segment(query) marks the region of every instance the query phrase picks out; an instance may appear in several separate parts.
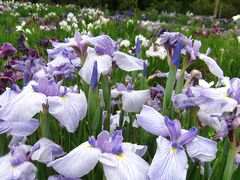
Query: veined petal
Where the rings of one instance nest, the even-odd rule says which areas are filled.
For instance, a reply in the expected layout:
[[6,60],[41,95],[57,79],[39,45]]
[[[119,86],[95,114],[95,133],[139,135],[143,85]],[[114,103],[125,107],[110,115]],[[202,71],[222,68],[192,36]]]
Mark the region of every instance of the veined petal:
[[37,146],[39,145],[39,149],[36,150],[32,153],[31,158],[33,160],[47,164],[51,162],[57,157],[63,156],[65,154],[62,147],[56,144],[52,141],[48,139],[43,137],[38,141],[34,144]]
[[217,117],[213,117],[210,115],[222,115],[218,113],[211,113],[204,111],[200,109],[197,114],[198,117],[202,124],[205,126],[207,125],[213,128],[217,131],[220,131],[221,129],[221,123]]
[[44,94],[35,92],[32,88],[31,85],[33,83],[29,83],[27,87],[25,87],[23,91],[10,101],[2,107],[0,109],[0,118],[9,121],[26,121],[30,119],[36,114],[42,110],[42,104],[46,104],[46,97]]
[[[0,121],[0,134],[5,133],[9,134],[13,136],[22,136],[22,137],[31,135],[38,127],[39,125],[39,121],[36,119],[32,119],[28,121]],[[1,131],[5,129],[9,129],[6,131]]]
[[200,54],[199,57],[199,59],[203,60],[206,64],[208,67],[210,72],[217,77],[221,79],[222,78],[224,78],[224,75],[222,70],[218,65],[215,60],[204,54]]
[[213,160],[214,159],[215,159],[217,151],[217,144],[216,142],[206,138],[200,136],[196,136],[194,140],[190,143],[186,145],[187,150],[188,154],[191,158],[197,159],[202,162],[208,162]]
[[184,150],[180,150],[176,148],[172,148],[171,146],[171,142],[166,139],[165,138],[161,136],[157,138],[157,145],[158,143],[157,151],[154,157],[148,173],[149,177],[154,180],[157,179],[176,180],[185,180],[188,167],[188,161],[187,156]]
[[137,117],[137,121],[139,126],[140,126],[145,130],[153,134],[158,136],[162,136],[167,137],[168,135],[168,131],[166,126],[164,122],[164,117],[157,111],[153,108],[149,106],[143,105],[142,108],[141,113],[136,115]]
[[0,176],[1,180],[17,179],[20,180],[32,180],[36,178],[37,170],[37,169],[33,164],[29,162],[25,162],[17,166],[12,166],[10,162],[11,158],[11,155],[9,154],[3,157],[5,158],[0,158],[2,162],[1,164],[0,162]]
[[128,92],[122,92],[122,101],[123,105],[122,109],[128,112],[139,112],[141,110],[142,106],[142,105],[146,103],[150,96],[150,91],[148,90],[144,90],[134,91],[135,90]]
[[101,74],[106,74],[110,72],[112,67],[112,58],[108,55],[97,55],[94,49],[92,48],[88,48],[88,50],[87,57],[83,66],[79,72],[79,74],[87,84],[90,84],[91,80],[92,74],[93,69],[94,61],[97,61],[98,67],[98,81],[100,78]]
[[47,63],[48,67],[50,65],[53,67],[59,67],[67,63],[70,64],[70,60],[66,57],[62,56],[64,55],[58,54],[60,55],[56,55],[58,56],[53,60],[51,62]]
[[19,93],[17,93],[9,88],[6,88],[6,91],[1,95],[0,96],[0,107],[3,106],[17,95]]
[[107,180],[115,179],[118,180],[143,180],[148,179],[147,174],[149,167],[148,163],[140,157],[134,153],[130,152],[124,152],[124,153],[116,155],[117,154],[108,153],[104,153],[99,156],[99,161],[103,164],[104,172],[105,175]]
[[48,179],[49,180],[81,180],[81,178],[73,178],[65,177],[61,175],[51,175],[53,176],[49,176]]
[[143,70],[143,65],[144,61],[135,57],[129,55],[119,51],[113,53],[113,59],[121,70],[122,68],[123,70],[128,72],[131,71],[139,70]]
[[49,96],[48,99],[49,109],[49,113],[53,115],[68,131],[69,132],[74,132],[77,128],[79,124],[79,121],[85,118],[87,111],[87,102],[86,97],[83,91],[80,91],[80,93],[72,93],[68,92],[66,95],[61,97],[57,96]]
[[146,152],[148,147],[146,146],[134,144],[128,143],[123,143],[121,144],[123,152],[131,152],[136,154],[140,156],[141,158]]
[[48,164],[48,167],[53,167],[58,173],[67,177],[75,178],[77,177],[81,177],[89,173],[96,165],[98,161],[98,157],[101,153],[102,152],[98,149],[93,147],[87,142],[86,142],[74,149],[65,156],[54,161]]

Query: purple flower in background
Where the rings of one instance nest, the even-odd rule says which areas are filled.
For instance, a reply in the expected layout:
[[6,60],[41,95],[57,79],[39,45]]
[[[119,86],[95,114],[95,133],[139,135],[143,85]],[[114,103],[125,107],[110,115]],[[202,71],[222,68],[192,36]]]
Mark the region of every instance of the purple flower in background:
[[137,39],[135,51],[136,57],[139,57],[140,55],[141,49],[141,45],[139,37],[137,37]]
[[166,117],[164,117],[153,108],[148,106],[143,106],[141,113],[137,115],[137,121],[140,126],[147,131],[153,134],[158,136],[157,141],[158,147],[147,175],[152,179],[168,179],[172,180],[177,179],[186,179],[186,175],[188,167],[188,161],[184,146],[185,146],[189,156],[193,159],[196,159],[203,163],[211,161],[214,159],[217,152],[217,143],[213,141],[203,137],[197,135],[197,128],[192,128],[188,130],[181,129],[181,125],[179,120],[171,120]]
[[121,131],[117,131],[111,136],[109,132],[105,131],[101,131],[96,140],[93,136],[89,138],[87,142],[83,143],[76,148],[72,150],[69,154],[52,162],[48,164],[48,167],[52,167],[59,173],[64,176],[74,178],[81,177],[89,173],[96,165],[99,161],[103,164],[103,168],[106,179],[115,179],[119,180],[124,179],[130,180],[131,179],[148,179],[146,175],[149,167],[148,163],[143,160],[140,156],[146,152],[146,147],[141,145],[138,149],[138,145],[127,143],[123,143],[123,137]]
[[0,58],[3,58],[7,56],[11,56],[15,54],[17,51],[12,45],[13,44],[8,43],[4,43],[1,47],[0,45]]
[[87,109],[87,101],[84,92],[80,91],[80,93],[74,93],[68,90],[68,88],[61,86],[60,83],[55,83],[54,80],[49,80],[46,78],[40,78],[37,83],[32,81],[24,88],[22,92],[18,94],[15,98],[4,105],[0,109],[0,118],[9,121],[16,121],[14,120],[22,121],[26,121],[32,118],[36,114],[43,110],[42,104],[48,105],[48,112],[54,116],[60,123],[63,126],[70,132],[74,132],[77,128],[80,120],[84,119],[86,115]]

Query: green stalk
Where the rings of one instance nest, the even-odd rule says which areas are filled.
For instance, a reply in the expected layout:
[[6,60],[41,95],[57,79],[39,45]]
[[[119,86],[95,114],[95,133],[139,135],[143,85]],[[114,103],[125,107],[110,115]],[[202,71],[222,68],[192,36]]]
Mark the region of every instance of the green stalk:
[[186,57],[183,61],[183,68],[181,70],[180,77],[178,81],[177,82],[175,92],[177,94],[181,93],[184,85],[184,75],[186,70],[189,65],[188,66],[188,61],[189,57],[187,55]]
[[48,113],[48,105],[43,104],[43,110],[44,111],[40,112],[40,119],[41,129],[41,133],[42,137],[45,137],[51,139],[51,132],[50,134],[51,130],[50,125],[47,117]]
[[169,113],[169,108],[171,103],[171,99],[174,88],[175,80],[176,82],[176,74],[177,70],[176,66],[171,66],[168,77],[167,81],[166,86],[163,102],[163,114],[167,115],[168,111]]
[[230,142],[230,148],[229,148],[227,160],[226,165],[224,170],[223,179],[224,180],[230,180],[232,177],[233,173],[235,169],[234,165],[234,161],[236,150],[236,131],[237,130],[233,129],[233,142]]
[[108,131],[110,130],[110,125],[111,109],[111,92],[110,88],[111,86],[108,80],[108,75],[104,75],[106,76],[102,76],[102,82],[103,88],[102,86],[104,101],[105,105],[105,109],[107,112],[107,116],[104,123],[104,129]]

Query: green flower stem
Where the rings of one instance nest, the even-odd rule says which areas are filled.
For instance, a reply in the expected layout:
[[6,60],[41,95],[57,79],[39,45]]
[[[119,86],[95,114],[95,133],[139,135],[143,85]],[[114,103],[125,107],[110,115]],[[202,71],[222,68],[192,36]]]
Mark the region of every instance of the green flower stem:
[[43,110],[44,111],[40,112],[40,119],[41,129],[41,133],[42,137],[45,137],[51,139],[51,131],[50,124],[48,120],[48,105],[43,104]]
[[235,169],[234,164],[234,159],[236,151],[236,131],[237,130],[233,129],[233,140],[234,141],[230,142],[230,146],[229,148],[227,160],[226,165],[225,167],[223,176],[223,180],[231,180],[233,173]]
[[105,105],[105,109],[107,112],[107,116],[104,123],[104,129],[108,131],[110,130],[110,125],[111,109],[111,89],[110,91],[111,85],[108,79],[108,75],[104,75],[106,76],[102,76],[102,82],[103,88],[102,86],[104,101]]
[[164,98],[163,101],[163,114],[167,115],[168,112],[169,114],[169,110],[171,103],[171,99],[174,88],[175,83],[176,79],[176,74],[177,70],[176,66],[171,66],[169,73],[169,74],[166,85]]

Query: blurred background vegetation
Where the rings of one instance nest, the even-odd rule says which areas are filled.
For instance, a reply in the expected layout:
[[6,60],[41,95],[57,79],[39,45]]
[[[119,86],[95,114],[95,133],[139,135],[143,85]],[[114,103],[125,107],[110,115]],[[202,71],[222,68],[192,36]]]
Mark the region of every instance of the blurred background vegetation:
[[139,10],[145,11],[144,10],[154,9],[160,12],[161,11],[173,12],[182,13],[191,12],[195,14],[204,15],[214,15],[214,9],[217,17],[231,17],[235,15],[240,13],[240,0],[31,0],[29,1],[36,3],[38,2],[45,3],[72,4],[77,4],[81,6],[88,7],[94,7],[107,8],[111,11],[122,10],[130,10],[134,11]]

